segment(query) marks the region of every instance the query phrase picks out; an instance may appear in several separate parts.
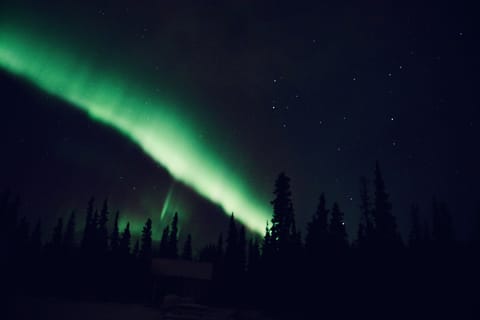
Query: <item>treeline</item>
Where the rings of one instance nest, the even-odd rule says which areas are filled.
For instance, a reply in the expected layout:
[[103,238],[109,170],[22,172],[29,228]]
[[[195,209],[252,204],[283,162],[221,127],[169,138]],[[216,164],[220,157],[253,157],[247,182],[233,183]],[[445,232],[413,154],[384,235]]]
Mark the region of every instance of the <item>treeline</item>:
[[362,315],[374,318],[421,318],[442,317],[469,318],[478,309],[478,295],[470,294],[479,288],[480,224],[475,238],[468,242],[458,242],[454,236],[453,219],[445,202],[433,200],[431,223],[421,220],[418,207],[412,204],[410,236],[404,242],[400,235],[380,167],[377,162],[372,185],[365,177],[360,180],[361,217],[355,240],[349,243],[342,210],[336,201],[329,207],[325,193],[320,194],[317,208],[307,226],[305,237],[297,228],[289,178],[282,172],[275,181],[272,220],[267,223],[264,236],[248,238],[245,227],[237,222],[232,213],[225,238],[220,233],[217,243],[205,245],[194,258],[192,252],[192,239],[189,234],[183,244],[178,243],[178,213],[174,215],[170,224],[164,228],[159,245],[152,243],[152,220],[147,218],[140,239],[133,244],[128,222],[124,230],[119,230],[119,212],[114,213],[112,231],[107,228],[111,213],[106,199],[98,212],[93,199],[88,202],[81,242],[75,242],[77,214],[73,211],[66,222],[59,218],[49,241],[43,244],[41,221],[37,222],[32,228],[25,217],[19,218],[19,202],[5,192],[0,199],[0,221],[4,222],[0,241],[4,247],[7,287],[25,294],[47,295],[121,301],[148,301],[151,295],[151,282],[150,266],[152,257],[206,261],[213,264],[212,292],[207,303],[262,308],[286,317],[303,314],[339,318]]

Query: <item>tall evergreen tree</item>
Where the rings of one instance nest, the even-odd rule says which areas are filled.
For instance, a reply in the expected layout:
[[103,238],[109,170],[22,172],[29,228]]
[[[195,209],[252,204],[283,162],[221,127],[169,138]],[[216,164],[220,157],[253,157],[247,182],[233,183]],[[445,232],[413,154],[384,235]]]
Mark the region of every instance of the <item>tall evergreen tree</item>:
[[120,245],[119,249],[120,251],[123,255],[127,255],[130,254],[130,243],[131,239],[130,228],[130,223],[127,223],[127,224],[123,232],[122,237],[120,241]]
[[75,213],[76,212],[72,211],[69,218],[64,235],[63,240],[63,246],[65,251],[67,251],[71,250],[74,246],[75,225]]
[[408,243],[410,248],[419,248],[422,242],[422,228],[420,223],[419,210],[418,206],[416,205],[412,205],[411,210],[411,227],[409,235],[409,241]]
[[226,243],[225,256],[225,266],[229,272],[234,273],[237,266],[238,258],[238,237],[236,224],[233,212],[230,217]]
[[100,236],[98,226],[99,228],[99,214],[98,209],[95,209],[92,221],[92,229],[91,227],[92,233],[92,239],[91,248],[94,252],[98,253],[101,252],[102,247],[101,246]]
[[360,177],[360,210],[361,214],[360,219],[357,235],[357,245],[364,248],[370,246],[374,236],[374,227],[372,213],[371,202],[369,193],[368,188],[368,181],[366,177]]
[[57,223],[54,229],[52,239],[51,246],[56,250],[60,250],[60,249],[62,245],[62,241],[63,237],[62,238],[63,221],[61,217],[59,219],[58,217]]
[[91,249],[92,245],[93,245],[93,241],[95,230],[95,224],[93,220],[94,210],[94,199],[93,197],[89,200],[86,212],[86,217],[85,224],[82,241],[81,246],[85,249]]
[[252,238],[249,240],[248,251],[248,265],[247,270],[251,277],[256,278],[257,274],[259,271],[260,260],[260,256],[259,243],[257,238],[253,239]]
[[434,198],[433,202],[432,223],[432,239],[437,246],[445,248],[451,246],[453,243],[453,228],[452,217],[445,202],[439,203]]
[[270,263],[273,255],[274,253],[274,249],[272,243],[272,238],[270,229],[268,221],[267,220],[265,231],[265,233],[262,244],[262,255],[261,255],[264,265]]
[[38,256],[40,254],[42,247],[42,237],[41,224],[41,220],[39,219],[36,224],[34,229],[33,230],[30,240],[30,246],[32,250],[34,256]]
[[139,258],[141,254],[140,253],[140,246],[138,238],[135,242],[132,253],[133,258]]
[[326,247],[328,240],[328,217],[329,211],[326,207],[325,193],[321,193],[318,204],[317,209],[311,220],[307,226],[307,233],[305,241],[305,245],[307,253],[310,257],[317,256]]
[[274,251],[283,254],[287,253],[289,251],[294,233],[294,215],[293,204],[291,199],[290,178],[288,177],[282,171],[275,182],[274,193],[275,197],[271,202],[273,209],[273,213],[271,231],[271,240]]
[[112,232],[110,239],[110,246],[112,253],[116,254],[117,252],[118,254],[118,250],[120,243],[119,225],[118,227],[119,219],[119,211],[117,210],[115,215],[114,224]]
[[386,248],[398,247],[401,243],[400,237],[397,230],[396,220],[391,211],[392,210],[392,206],[389,200],[389,196],[386,190],[384,181],[378,160],[375,169],[375,195],[373,216],[375,220],[375,233],[377,244]]
[[109,211],[108,208],[108,199],[105,199],[103,203],[102,209],[99,217],[97,223],[98,223],[97,238],[98,244],[97,242],[98,250],[101,252],[106,252],[108,248],[108,229],[107,227]]
[[140,253],[140,258],[143,262],[148,263],[151,261],[152,255],[152,219],[148,218],[143,228],[142,234],[142,238]]
[[188,234],[184,244],[182,255],[182,259],[191,261],[192,259],[192,241],[191,234]]
[[15,235],[15,239],[16,239],[15,245],[17,249],[17,253],[21,255],[26,255],[27,253],[28,246],[29,242],[29,228],[30,230],[29,224],[25,216],[20,219],[20,220],[16,229]]
[[174,215],[171,225],[171,227],[169,239],[169,257],[175,260],[178,256],[178,215],[177,211]]
[[336,201],[333,205],[330,223],[330,233],[332,249],[336,250],[340,250],[344,249],[348,246],[346,228],[345,229],[344,215],[342,211],[341,211],[337,202]]
[[238,254],[237,252],[238,260],[238,264],[239,272],[242,273],[245,271],[246,267],[247,260],[246,253],[246,244],[247,246],[246,237],[246,233],[245,228],[242,224],[239,229],[238,236],[238,249],[237,247]]
[[220,260],[223,257],[224,253],[223,239],[223,235],[224,234],[220,233],[217,242],[216,248],[217,254],[217,256]]
[[159,257],[164,258],[170,257],[169,256],[169,226],[166,226],[163,231],[160,243],[159,253]]

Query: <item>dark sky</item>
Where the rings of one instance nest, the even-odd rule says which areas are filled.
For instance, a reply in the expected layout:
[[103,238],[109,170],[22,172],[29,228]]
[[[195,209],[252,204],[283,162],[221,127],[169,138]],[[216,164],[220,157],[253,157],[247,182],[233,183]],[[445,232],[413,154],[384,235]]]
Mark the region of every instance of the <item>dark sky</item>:
[[[17,1],[4,1],[0,6],[4,16],[21,24],[38,27],[67,48],[81,52],[107,68],[120,70],[138,85],[158,88],[189,106],[184,112],[191,112],[199,122],[207,123],[205,134],[232,151],[227,158],[235,158],[249,174],[248,185],[263,198],[270,196],[276,175],[283,170],[291,177],[296,215],[302,228],[313,214],[319,193],[325,191],[328,202],[338,201],[346,214],[348,230],[353,234],[358,216],[359,176],[372,177],[375,160],[380,161],[401,229],[405,234],[411,203],[418,203],[426,218],[429,214],[431,198],[436,195],[450,205],[460,237],[467,236],[469,223],[478,206],[480,113],[478,100],[479,38],[474,6],[468,1],[407,2],[370,0],[341,5],[339,1],[155,1],[151,0],[83,1]],[[116,206],[141,220],[161,212],[171,181],[167,173],[122,136],[65,107],[53,108],[49,104],[62,104],[31,90],[5,76],[3,82],[12,89],[8,99],[16,102],[16,109],[2,103],[2,128],[7,146],[0,172],[2,186],[19,190],[27,203],[41,202],[47,212],[41,215],[55,216],[73,206],[82,211],[90,194],[109,195]],[[187,189],[179,186],[176,208],[181,211],[215,211],[215,216],[195,216],[205,220],[188,223],[185,229],[194,229],[201,225],[222,224],[225,217]]]

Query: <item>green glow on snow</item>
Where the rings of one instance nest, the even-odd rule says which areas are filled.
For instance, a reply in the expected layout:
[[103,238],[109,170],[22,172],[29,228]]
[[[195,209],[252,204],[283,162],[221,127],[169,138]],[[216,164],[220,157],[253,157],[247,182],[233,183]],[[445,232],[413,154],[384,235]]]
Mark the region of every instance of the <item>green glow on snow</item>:
[[236,217],[254,231],[263,232],[266,221],[270,215],[269,202],[262,201],[255,195],[255,191],[247,186],[237,171],[234,163],[226,163],[215,150],[215,146],[200,138],[190,114],[185,114],[172,103],[164,101],[153,93],[139,87],[136,79],[100,70],[93,63],[74,50],[66,50],[44,37],[38,37],[30,31],[0,25],[0,67],[13,74],[29,81],[47,93],[60,98],[86,113],[94,120],[114,128],[137,144],[153,159],[167,169],[175,179],[184,183],[206,198],[222,207],[227,215],[234,211]]

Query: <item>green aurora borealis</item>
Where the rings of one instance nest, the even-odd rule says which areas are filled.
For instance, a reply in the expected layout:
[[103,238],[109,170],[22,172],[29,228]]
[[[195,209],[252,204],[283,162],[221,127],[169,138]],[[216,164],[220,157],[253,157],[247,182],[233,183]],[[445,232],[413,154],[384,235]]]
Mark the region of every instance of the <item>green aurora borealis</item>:
[[246,184],[247,178],[236,169],[236,165],[223,158],[213,142],[204,139],[198,132],[199,128],[193,115],[187,114],[170,101],[165,100],[141,86],[138,80],[120,72],[110,72],[97,69],[94,63],[73,48],[65,48],[48,37],[40,36],[33,31],[0,24],[0,67],[5,70],[30,82],[48,94],[58,97],[88,114],[94,121],[110,126],[135,143],[148,155],[167,170],[177,180],[184,183],[209,200],[221,206],[226,213],[234,212],[237,218],[254,231],[262,232],[270,213],[267,199],[259,199],[252,186]]

